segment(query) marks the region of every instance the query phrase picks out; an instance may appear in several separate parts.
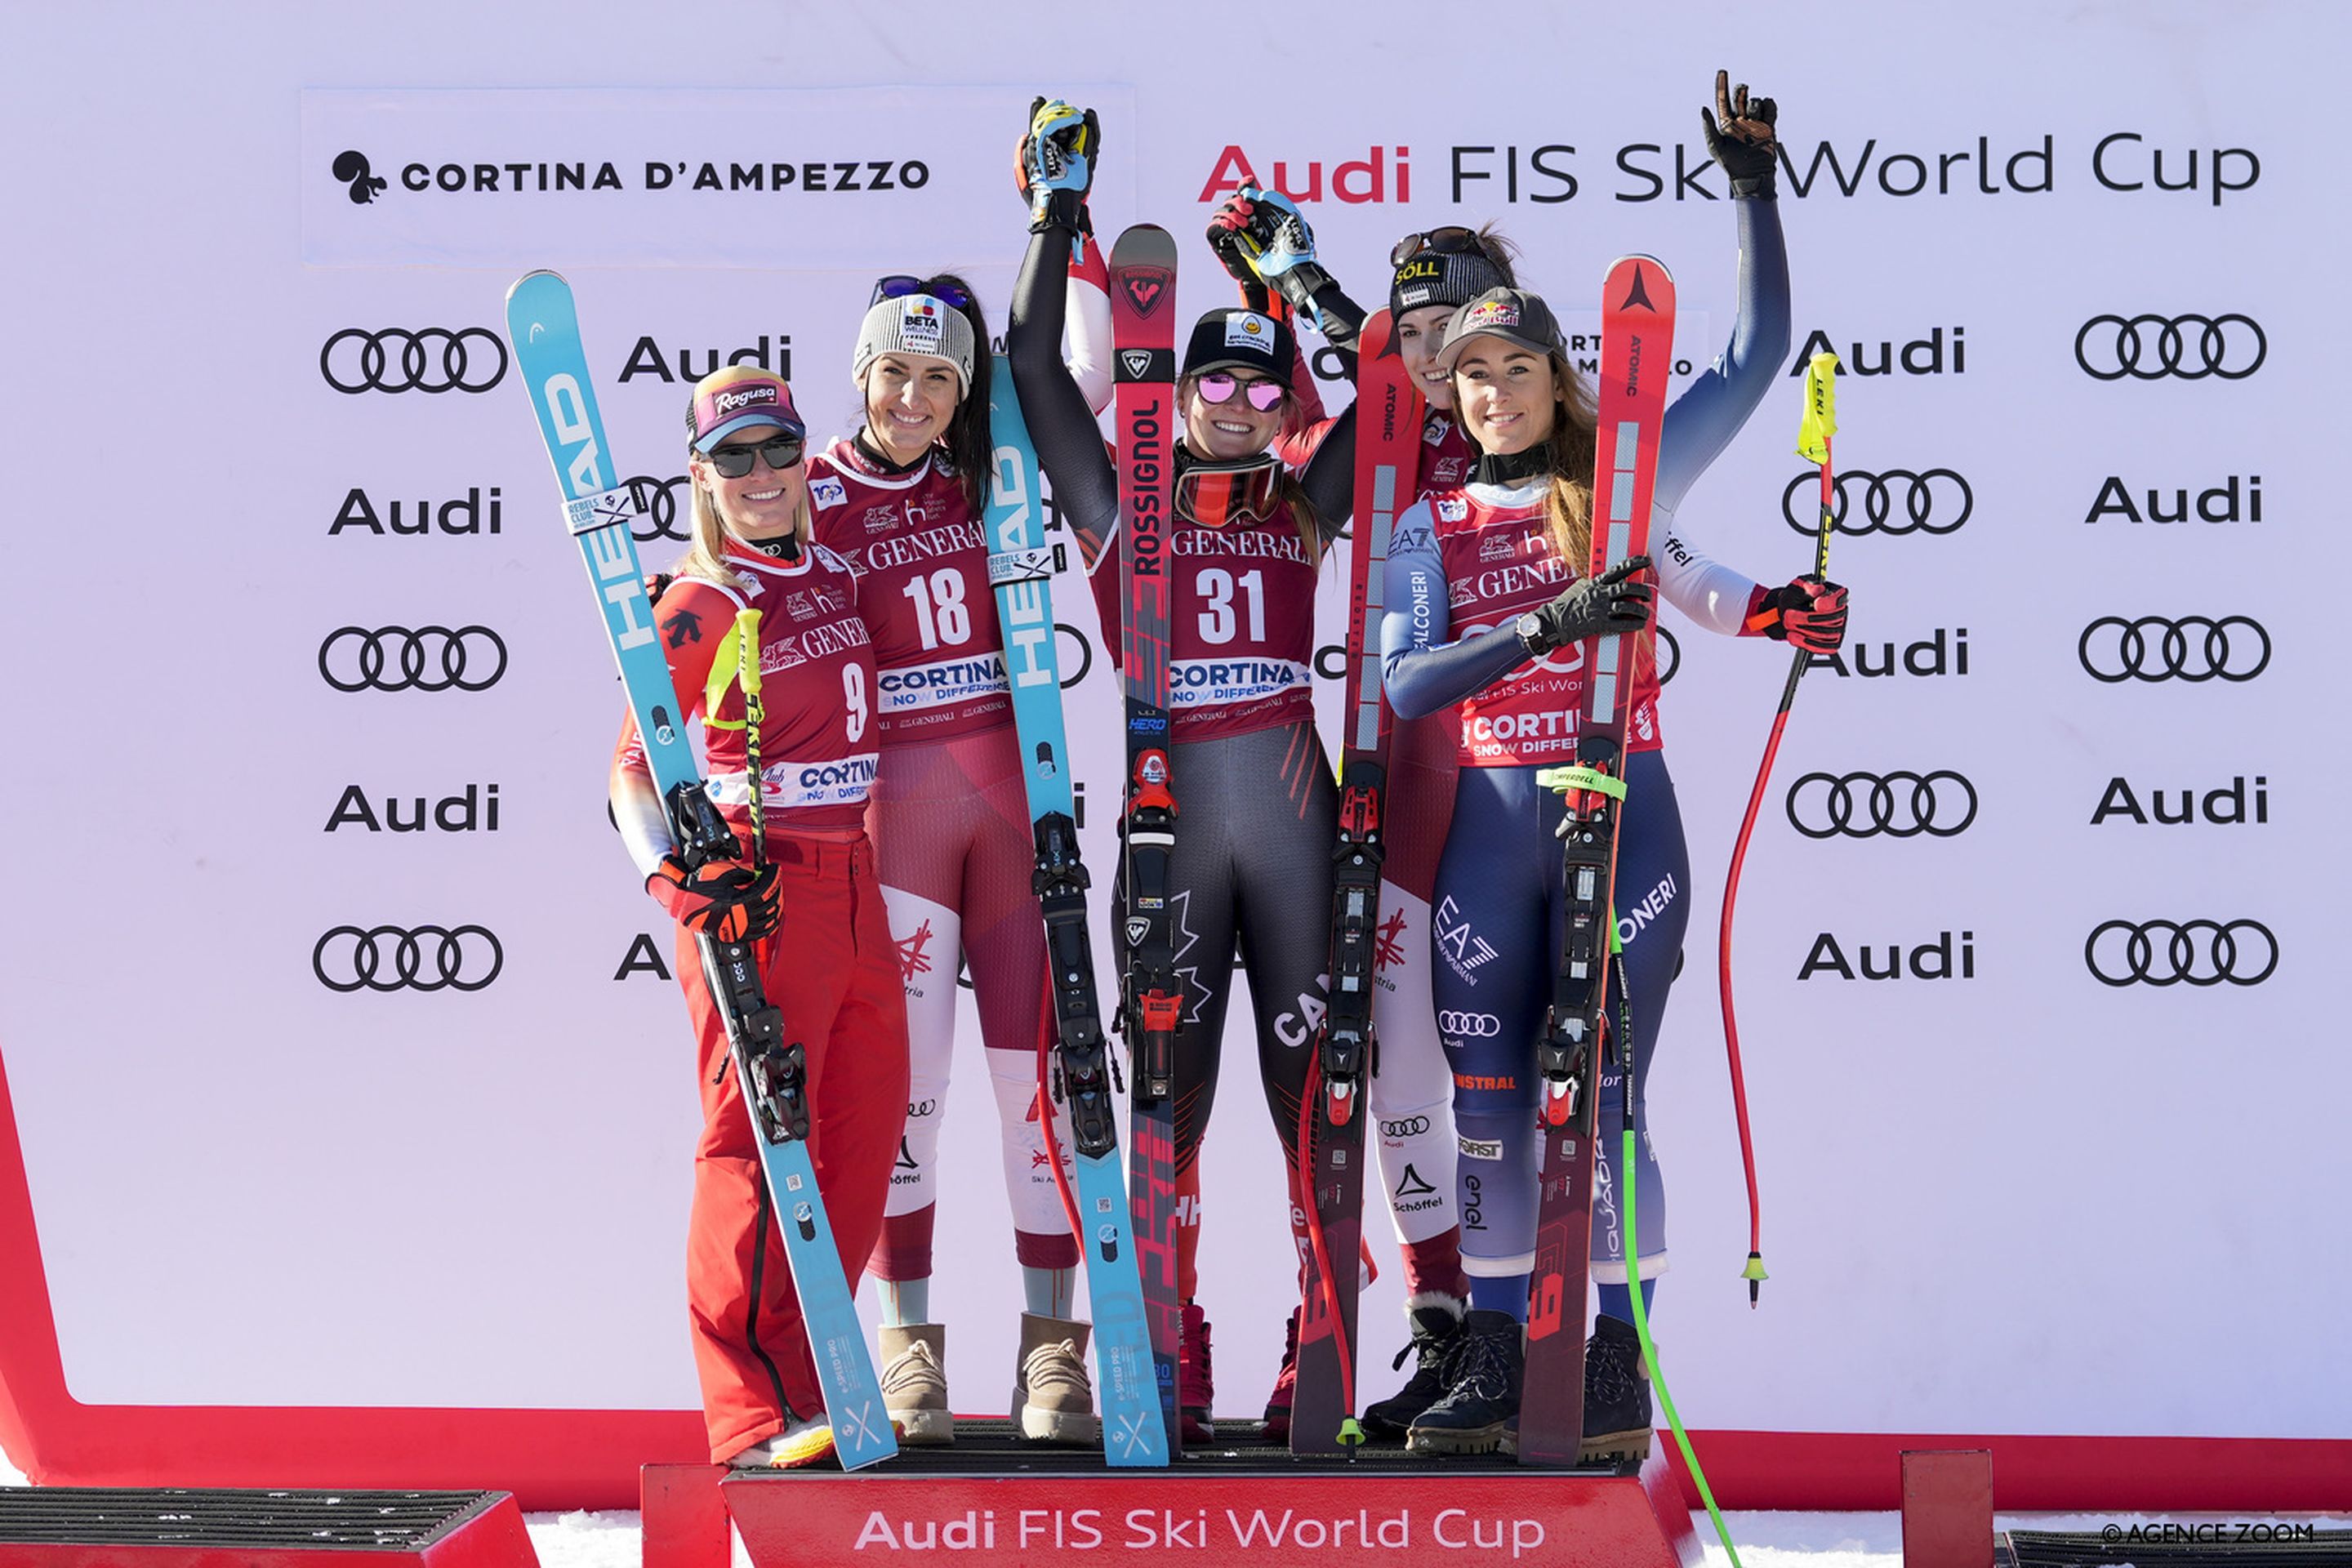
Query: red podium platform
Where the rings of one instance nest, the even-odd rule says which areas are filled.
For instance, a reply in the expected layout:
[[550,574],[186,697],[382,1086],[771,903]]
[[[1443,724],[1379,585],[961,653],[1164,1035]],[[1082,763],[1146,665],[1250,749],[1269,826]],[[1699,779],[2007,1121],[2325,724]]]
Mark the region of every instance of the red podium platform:
[[1014,1443],[1005,1423],[960,1422],[957,1445],[945,1450],[906,1450],[899,1460],[850,1476],[833,1470],[736,1474],[719,1488],[756,1568],[815,1568],[852,1562],[894,1561],[899,1552],[949,1552],[959,1564],[1010,1567],[1048,1562],[1150,1563],[1158,1553],[1191,1568],[1285,1568],[1296,1563],[1512,1563],[1527,1568],[1693,1568],[1701,1556],[1688,1508],[1663,1457],[1654,1455],[1639,1471],[1525,1469],[1509,1461],[1409,1459],[1398,1449],[1370,1449],[1356,1459],[1292,1459],[1284,1449],[1253,1440],[1184,1457],[1168,1470],[1108,1470],[1097,1454]]

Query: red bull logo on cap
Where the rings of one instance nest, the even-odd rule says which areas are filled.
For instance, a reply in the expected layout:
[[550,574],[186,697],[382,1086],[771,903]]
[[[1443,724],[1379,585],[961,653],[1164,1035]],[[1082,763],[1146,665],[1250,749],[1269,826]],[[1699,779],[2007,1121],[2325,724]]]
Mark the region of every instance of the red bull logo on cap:
[[1520,323],[1520,314],[1517,305],[1508,300],[1489,300],[1479,302],[1469,310],[1465,318],[1462,331],[1465,332],[1494,328],[1517,328]]

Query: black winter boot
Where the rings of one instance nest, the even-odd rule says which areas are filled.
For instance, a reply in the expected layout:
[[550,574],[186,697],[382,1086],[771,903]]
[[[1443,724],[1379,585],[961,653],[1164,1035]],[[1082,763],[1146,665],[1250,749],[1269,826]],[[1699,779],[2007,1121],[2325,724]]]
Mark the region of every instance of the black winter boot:
[[1407,1435],[1407,1451],[1417,1454],[1484,1454],[1496,1451],[1519,1409],[1524,1372],[1524,1348],[1521,1324],[1508,1312],[1473,1309],[1466,1314],[1447,1371],[1452,1382],[1442,1397],[1412,1423]]
[[1585,1345],[1583,1420],[1580,1463],[1644,1459],[1650,1453],[1654,1435],[1650,1376],[1634,1326],[1603,1314]]
[[1361,1423],[1370,1440],[1381,1443],[1402,1443],[1414,1420],[1443,1396],[1447,1388],[1446,1363],[1459,1337],[1467,1302],[1451,1294],[1431,1291],[1410,1296],[1405,1304],[1411,1326],[1411,1339],[1391,1365],[1400,1369],[1409,1355],[1415,1359],[1415,1372],[1400,1392],[1364,1409]]

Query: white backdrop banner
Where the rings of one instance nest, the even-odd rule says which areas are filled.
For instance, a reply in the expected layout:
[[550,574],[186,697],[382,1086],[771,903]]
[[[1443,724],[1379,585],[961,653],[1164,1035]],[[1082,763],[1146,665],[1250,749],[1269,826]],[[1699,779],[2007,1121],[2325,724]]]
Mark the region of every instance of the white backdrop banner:
[[[1843,355],[1836,576],[1853,589],[1853,644],[1806,680],[1748,862],[1736,956],[1772,1279],[1754,1313],[1738,1281],[1748,1226],[1713,989],[1722,873],[1786,665],[1780,645],[1723,641],[1670,615],[1665,732],[1693,854],[1688,952],[1649,1093],[1674,1222],[1656,1325],[1694,1425],[1764,1431],[2344,1437],[2347,1062],[2336,1019],[2350,854],[2330,725],[2348,550],[2330,452],[2342,444],[2344,169],[2320,122],[2352,17],[2326,5],[1809,8],[1803,33],[1760,29],[1752,6],[1696,4],[1633,59],[1612,10],[1528,7],[1492,54],[1393,0],[1287,37],[1254,10],[1192,6],[1160,28],[1041,7],[711,5],[680,18],[597,0],[538,14],[430,0],[407,6],[24,14],[4,66],[11,344],[0,394],[20,536],[0,696],[17,764],[0,773],[12,872],[0,952],[0,1032],[68,1384],[87,1403],[692,1409],[681,1266],[697,1096],[666,929],[606,825],[603,781],[622,705],[499,326],[507,283],[535,265],[572,276],[614,449],[654,500],[639,547],[658,565],[685,538],[679,413],[693,378],[733,360],[792,375],[817,434],[855,428],[851,341],[876,274],[963,269],[1000,326],[1026,230],[1009,166],[1032,93],[1068,91],[1102,110],[1101,232],[1149,219],[1179,236],[1187,315],[1233,297],[1199,231],[1222,190],[1246,175],[1292,191],[1353,296],[1383,304],[1390,245],[1433,225],[1497,220],[1572,330],[1590,333],[1606,262],[1638,248],[1669,262],[1685,302],[1677,387],[1719,351],[1736,311],[1733,215],[1696,115],[1720,64],[1780,100],[1796,333],[1789,376],[1683,505],[1679,522],[1714,557],[1771,584],[1808,567],[1813,476],[1792,452],[1804,351]],[[1228,1081],[1207,1145],[1202,1279],[1228,1411],[1255,1414],[1273,1379],[1291,1271],[1274,1135],[1253,1089]],[[990,1096],[967,997],[948,1113],[939,1274],[960,1405],[997,1398],[1021,1307]],[[1055,594],[1098,919],[1115,848],[1118,684],[1081,581]],[[1402,1341],[1385,1247],[1363,1364]],[[1345,557],[1328,567],[1319,642],[1339,642]],[[110,38],[100,97],[79,63],[90,27]]]

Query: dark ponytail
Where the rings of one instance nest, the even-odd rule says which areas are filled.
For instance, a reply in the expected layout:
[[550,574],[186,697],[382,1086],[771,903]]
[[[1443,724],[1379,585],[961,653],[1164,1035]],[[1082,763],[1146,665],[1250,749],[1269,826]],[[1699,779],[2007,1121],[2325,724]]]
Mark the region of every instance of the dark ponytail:
[[992,368],[990,331],[973,289],[959,275],[945,272],[923,279],[919,291],[934,293],[939,285],[959,290],[970,303],[952,307],[964,316],[972,330],[974,347],[972,378],[941,439],[975,522],[983,516],[994,451],[989,416]]

